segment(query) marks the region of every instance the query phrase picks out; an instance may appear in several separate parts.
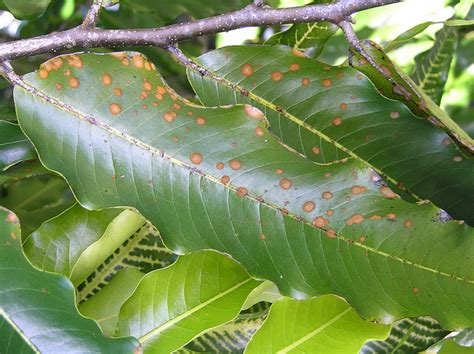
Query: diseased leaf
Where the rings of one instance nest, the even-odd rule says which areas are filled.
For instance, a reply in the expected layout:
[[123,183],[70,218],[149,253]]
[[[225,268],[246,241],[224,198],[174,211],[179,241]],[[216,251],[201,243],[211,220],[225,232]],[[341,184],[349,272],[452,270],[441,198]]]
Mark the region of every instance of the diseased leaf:
[[204,251],[180,257],[176,263],[168,268],[149,273],[141,280],[136,290],[121,308],[119,316],[118,331],[119,335],[134,335],[142,344],[146,353],[169,353],[181,347],[206,330],[220,325],[234,319],[238,314],[248,295],[259,283],[251,278],[248,274],[240,265],[223,255],[214,252]]
[[23,161],[33,159],[37,157],[35,150],[31,144],[21,131],[18,125],[5,121],[0,120],[0,170],[4,171],[13,165]]
[[261,353],[265,352],[280,353],[304,353],[323,354],[327,353],[329,348],[332,353],[352,353],[357,352],[364,342],[369,339],[384,339],[388,334],[391,326],[372,323],[362,320],[348,304],[338,297],[331,295],[325,295],[314,299],[302,301],[286,298],[282,298],[273,304],[268,317],[259,331],[255,333],[244,353]]
[[118,319],[120,308],[127,299],[134,291],[139,282],[145,274],[134,268],[126,268],[118,271],[111,281],[107,284],[97,293],[89,299],[79,305],[78,309],[82,315],[95,319],[98,323],[105,335],[110,336],[114,335]]
[[236,319],[221,326],[205,333],[195,339],[190,343],[186,345],[186,349],[190,349],[195,352],[218,353],[243,353],[252,336],[262,325],[267,316],[271,304],[266,302],[261,302],[254,305],[250,308],[240,313]]
[[436,33],[435,41],[433,46],[429,51],[419,54],[415,58],[416,69],[412,77],[417,86],[422,90],[437,104],[439,104],[444,91],[444,87],[447,80],[453,56],[456,50],[458,43],[458,29],[451,27],[444,27]]
[[[427,199],[446,210],[452,216],[474,224],[474,215],[465,207],[474,205],[474,161],[464,157],[446,134],[433,127],[427,122],[411,114],[404,105],[380,96],[371,83],[361,74],[350,68],[331,67],[305,57],[301,57],[284,48],[256,46],[225,48],[208,53],[198,59],[207,68],[223,79],[219,84],[197,73],[189,72],[191,83],[204,105],[224,105],[242,102],[249,102],[264,111],[274,134],[286,144],[317,163],[333,163],[350,157],[375,170],[393,186],[397,186],[420,199]],[[292,65],[300,70],[290,71]]]
[[365,344],[362,348],[359,354],[382,354],[386,353],[401,354],[415,354],[423,351],[446,336],[450,332],[442,329],[437,321],[429,317],[420,317],[413,319],[404,319],[394,323],[389,336],[385,341],[372,341]]
[[[91,209],[119,206],[134,207],[159,229],[166,245],[179,254],[205,249],[211,249],[226,253],[242,264],[255,277],[273,281],[283,294],[299,298],[331,293],[343,296],[366,318],[389,322],[399,318],[430,315],[438,319],[446,328],[458,328],[472,325],[474,316],[473,246],[472,227],[453,221],[441,223],[437,208],[430,204],[416,205],[403,201],[384,185],[368,166],[355,160],[329,164],[317,164],[288,149],[269,133],[262,112],[248,105],[223,108],[205,108],[189,103],[167,87],[147,60],[138,54],[97,55],[91,53],[54,58],[63,64],[42,79],[39,73],[28,74],[23,78],[38,91],[28,92],[18,86],[15,90],[16,107],[21,126],[38,150],[42,160],[52,170],[59,171],[66,177],[81,203]],[[409,112],[399,103],[393,101],[386,114],[396,107]],[[289,64],[298,59],[284,50]],[[314,65],[312,61],[301,58],[300,64]],[[375,100],[381,97],[367,84]],[[62,83],[64,92],[56,90],[57,82]],[[85,92],[90,99],[83,100]]]
[[[79,315],[74,304],[74,289],[70,282],[63,276],[37,270],[29,263],[22,252],[20,240],[20,229],[17,217],[6,209],[0,208],[0,278],[0,283],[2,287],[0,291],[0,352],[4,353],[19,352],[36,352],[49,353],[72,352],[131,353],[138,347],[137,341],[131,337],[111,339],[104,337],[96,323]],[[13,338],[14,342],[10,342],[8,338]],[[14,349],[10,346],[15,343]]]

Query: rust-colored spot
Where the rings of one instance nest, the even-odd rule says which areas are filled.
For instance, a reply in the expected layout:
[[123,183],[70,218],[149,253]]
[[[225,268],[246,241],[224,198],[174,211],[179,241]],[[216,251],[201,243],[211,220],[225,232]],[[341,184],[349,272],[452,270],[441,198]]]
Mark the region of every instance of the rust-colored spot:
[[161,86],[157,86],[156,91],[159,94],[163,95],[167,92],[166,88]]
[[142,106],[143,109],[147,109],[148,107],[148,105],[144,104]]
[[280,71],[273,71],[271,75],[271,79],[274,81],[278,81],[282,80],[283,76],[282,72]]
[[333,196],[334,195],[330,192],[325,192],[322,194],[322,198],[326,200],[328,200],[332,198]]
[[463,160],[461,156],[455,156],[454,158],[453,156],[453,161],[458,162],[462,161]]
[[173,135],[172,140],[174,143],[178,143],[179,141],[179,137],[178,136],[174,136]]
[[197,152],[195,152],[191,154],[189,158],[192,163],[198,165],[202,163],[203,158],[201,154]]
[[102,79],[103,84],[107,86],[111,85],[112,83],[112,79],[110,75],[108,74],[103,74]]
[[327,210],[326,213],[326,215],[331,216],[335,215],[334,214],[334,210]]
[[38,72],[38,76],[42,79],[46,79],[48,77],[49,73],[48,71],[44,69],[40,69]]
[[368,219],[373,220],[378,220],[382,219],[382,217],[378,215],[375,214],[373,215]]
[[300,65],[297,63],[292,63],[289,67],[290,70],[292,71],[296,71],[300,69]]
[[193,116],[194,114],[194,112],[190,111],[188,111],[187,114],[189,116]]
[[230,177],[226,175],[222,176],[220,180],[222,182],[220,183],[227,184],[230,182]]
[[280,175],[284,173],[284,170],[280,168],[277,168],[275,171],[276,174]]
[[341,78],[344,77],[344,73],[342,72],[337,72],[336,75],[337,78]]
[[116,103],[111,103],[109,107],[109,111],[114,115],[116,115],[120,114],[122,109],[121,108],[120,104]]
[[121,62],[123,66],[129,66],[130,64],[130,62],[128,58],[125,58],[121,59]]
[[306,86],[310,85],[311,82],[309,78],[308,77],[304,77],[302,80],[302,86]]
[[15,224],[19,222],[19,221],[16,215],[12,213],[8,213],[7,216],[6,221],[11,222],[9,223],[13,223]]
[[166,112],[163,114],[163,118],[166,122],[170,123],[173,122],[175,118],[174,117],[172,113],[173,112]]
[[118,87],[117,87],[115,88],[114,89],[114,95],[118,97],[122,96],[122,89]]
[[304,53],[301,51],[295,48],[293,48],[292,51],[293,55],[300,57],[306,57]]
[[333,119],[332,124],[336,126],[338,126],[342,124],[342,119],[341,117],[337,117]]
[[225,163],[219,162],[216,164],[216,168],[219,170],[220,170],[224,169],[225,165],[223,164]]
[[163,101],[164,96],[162,94],[158,93],[156,93],[155,96],[155,98],[161,101],[162,99]]
[[147,81],[145,81],[143,85],[143,89],[147,91],[151,91],[152,89],[153,88],[151,83]]
[[314,218],[312,224],[316,227],[321,228],[327,226],[329,224],[329,220],[328,220],[321,216],[317,216],[319,217]]
[[400,117],[400,113],[395,111],[391,112],[390,113],[390,118],[394,119],[398,119]]
[[261,233],[259,236],[260,241],[261,240],[265,240],[266,238],[265,234]]
[[345,103],[341,103],[340,106],[341,111],[342,110],[346,110],[347,108],[347,104]]
[[69,80],[69,86],[72,88],[76,88],[80,86],[80,82],[78,78],[74,77],[70,77]]
[[252,65],[248,63],[242,66],[240,70],[242,74],[243,75],[247,77],[248,77],[252,76],[254,71]]
[[259,119],[259,120],[264,118],[264,113],[260,110],[257,108],[247,104],[245,104],[244,107],[245,114],[250,117],[255,119]]
[[142,56],[140,55],[134,55],[132,59],[132,62],[135,67],[139,69],[143,68],[144,66],[144,60]]
[[359,224],[363,222],[364,220],[364,216],[361,214],[353,214],[347,221],[346,219],[346,224],[350,226],[351,225],[355,224]]
[[367,238],[363,235],[362,234],[359,238],[360,243],[364,243],[366,239]]
[[329,178],[332,174],[328,172],[324,174],[324,177]]
[[363,75],[361,74],[357,74],[356,77],[357,80],[362,80],[363,79]]
[[239,170],[241,167],[242,166],[241,161],[236,159],[232,159],[229,163],[229,165],[231,168],[231,169],[235,170]]
[[330,229],[326,230],[326,236],[330,238],[335,238],[337,237],[336,233],[334,229]]
[[314,146],[312,148],[312,152],[317,155],[320,154],[321,150],[320,147]]
[[62,89],[63,87],[64,86],[60,83],[56,83],[56,85],[55,86],[58,91]]
[[247,195],[248,195],[248,191],[247,188],[243,187],[239,187],[237,191],[238,196],[242,196],[240,197]]
[[419,289],[415,287],[412,289],[412,290],[415,295],[417,295],[419,291]]
[[181,105],[175,102],[176,103],[173,103],[172,107],[177,110],[181,109],[182,107]]
[[442,144],[445,146],[449,145],[451,142],[451,140],[447,137],[442,140]]
[[404,221],[404,227],[407,228],[411,228],[413,224],[413,222],[412,221],[407,219],[407,220]]
[[394,213],[389,213],[386,215],[387,219],[392,220],[396,218],[396,214]]
[[17,236],[15,232],[11,232],[10,235],[10,237],[14,240],[18,239],[17,238]]
[[291,188],[292,184],[291,180],[287,179],[288,178],[284,178],[279,181],[279,183],[280,187],[285,190],[287,190]]
[[147,61],[146,60],[144,66],[147,71],[152,71],[153,69],[152,65]]
[[323,69],[325,72],[329,72],[331,69],[331,67],[329,66],[324,66]]
[[382,64],[381,69],[387,77],[392,77],[393,75],[392,71],[391,71],[387,66],[383,65]]
[[303,205],[303,210],[308,213],[313,211],[314,210],[316,206],[314,202],[310,201],[306,201]]
[[260,137],[264,136],[264,130],[260,127],[256,127],[255,130],[255,134]]
[[356,186],[351,187],[351,190],[352,194],[357,195],[362,193],[366,191],[368,189],[364,186],[354,185]]
[[143,100],[148,97],[148,93],[146,91],[142,91],[140,97],[138,97],[142,100]]
[[200,116],[195,119],[196,124],[200,125],[201,126],[205,125],[207,121],[205,117],[201,116]]
[[323,87],[328,88],[332,85],[332,81],[331,80],[327,78],[328,79],[324,79],[322,83]]
[[66,77],[70,77],[72,75],[72,71],[70,69],[66,69],[64,73],[64,74]]
[[394,199],[398,197],[398,194],[397,194],[390,189],[389,187],[385,186],[384,186],[380,188],[380,193],[386,198],[390,199]]
[[82,69],[84,65],[82,60],[79,56],[75,55],[71,55],[67,57],[68,64],[79,69]]

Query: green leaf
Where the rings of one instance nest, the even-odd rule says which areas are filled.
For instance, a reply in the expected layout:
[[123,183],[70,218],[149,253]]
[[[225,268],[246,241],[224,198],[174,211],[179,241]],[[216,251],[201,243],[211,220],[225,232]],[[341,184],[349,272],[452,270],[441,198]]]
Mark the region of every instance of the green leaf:
[[427,353],[455,354],[465,354],[469,353],[472,354],[474,351],[474,328],[470,328],[458,332],[454,332],[442,340],[430,347],[426,352]]
[[266,44],[280,44],[289,46],[297,50],[312,49],[308,52],[313,57],[317,57],[323,50],[326,43],[330,38],[337,31],[338,27],[330,22],[323,21],[323,22],[308,23],[302,24],[294,24],[288,30],[275,34],[266,41]]
[[61,274],[69,277],[80,256],[92,243],[96,241],[105,233],[108,226],[122,211],[118,209],[110,209],[102,211],[89,211],[76,204],[76,205],[57,216],[45,222],[24,241],[24,251],[32,264],[43,270]]
[[240,313],[236,319],[221,326],[205,333],[195,339],[190,343],[185,347],[196,352],[219,353],[242,353],[245,349],[252,336],[262,325],[267,316],[271,304],[266,302],[261,302],[254,305],[250,308]]
[[18,125],[5,121],[0,120],[0,170],[4,171],[13,165],[23,161],[36,158],[36,152],[31,144],[21,131]]
[[40,352],[45,353],[72,352],[133,353],[139,344],[132,338],[124,338],[112,339],[104,337],[96,323],[79,315],[74,304],[74,289],[70,282],[63,276],[40,271],[34,268],[27,260],[22,251],[20,241],[20,229],[18,220],[14,214],[1,207],[0,212],[0,268],[0,352],[11,353],[10,340],[13,336],[15,343],[14,352],[19,352],[20,347],[25,352]]
[[49,5],[51,0],[2,0],[9,10],[17,19],[26,20],[26,19],[30,20],[38,17],[42,15],[46,10]]
[[[53,173],[45,168],[44,167],[39,160],[34,160],[32,161],[27,161],[23,162],[11,167],[6,171],[0,172],[0,185],[4,186],[3,185],[8,182],[15,182],[19,180],[42,175],[52,175]],[[1,196],[0,198],[0,204],[1,202]]]
[[446,83],[453,56],[456,50],[458,43],[458,29],[450,27],[445,27],[436,33],[435,41],[433,46],[429,51],[419,54],[415,58],[416,69],[412,77],[417,86],[422,90],[437,104],[439,104],[444,91],[444,87]]
[[48,174],[44,174],[29,178],[24,178],[17,180],[10,180],[4,187],[4,191],[0,198],[0,204],[8,208],[16,213],[22,222],[22,234],[25,237],[40,226],[45,221],[59,214],[74,204],[75,200],[65,180],[59,176]]
[[281,354],[286,353],[310,352],[314,354],[327,353],[329,347],[331,352],[352,353],[357,352],[364,342],[369,339],[383,339],[388,335],[390,326],[372,323],[362,320],[352,308],[344,300],[332,295],[325,295],[318,298],[302,301],[286,298],[282,298],[273,304],[268,317],[260,330],[255,333],[244,353],[253,353],[272,352]]
[[168,268],[149,273],[141,280],[136,290],[121,308],[119,316],[118,331],[119,335],[134,335],[142,344],[146,353],[169,353],[181,347],[206,330],[220,325],[234,319],[238,314],[250,291],[258,285],[240,265],[223,255],[214,252],[204,251],[180,257],[176,263]]
[[[396,197],[366,165],[354,160],[329,164],[317,164],[288,149],[269,133],[260,111],[247,105],[224,108],[204,108],[187,102],[166,86],[147,61],[137,54],[98,55],[89,53],[62,57],[63,65],[42,80],[37,73],[27,74],[24,79],[35,88],[32,93],[16,86],[15,99],[19,120],[23,130],[33,142],[47,167],[65,176],[81,203],[92,210],[116,206],[129,206],[136,209],[159,229],[166,245],[179,254],[206,249],[213,249],[230,255],[256,277],[273,281],[283,294],[301,298],[328,293],[343,295],[365,318],[391,322],[398,318],[432,315],[448,329],[471,326],[474,318],[474,282],[472,278],[474,238],[470,227],[454,221],[442,223],[437,208],[430,204],[418,205],[408,203]],[[384,100],[387,116],[394,107],[404,109],[401,103]],[[288,53],[286,67],[298,59]],[[301,58],[300,64],[313,65],[313,61]],[[366,83],[375,99],[381,97]],[[56,90],[56,83],[62,83],[64,92]],[[115,88],[121,88],[121,97],[114,94]],[[414,118],[407,116],[408,125]]]
[[416,354],[426,349],[446,336],[449,332],[442,329],[437,321],[429,317],[420,317],[413,319],[404,319],[394,323],[389,336],[385,341],[372,341],[365,344],[361,349],[360,354],[372,354],[393,353]]
[[[191,83],[204,105],[224,105],[239,102],[249,102],[264,111],[274,134],[280,138],[283,142],[315,162],[327,164],[342,161],[349,156],[375,170],[394,186],[399,187],[420,199],[429,199],[455,217],[474,224],[474,216],[465,207],[474,203],[474,160],[465,158],[445,133],[436,129],[429,123],[412,115],[404,105],[380,96],[371,83],[361,74],[349,68],[331,67],[307,58],[299,58],[285,48],[252,46],[248,47],[228,47],[208,53],[199,58],[202,64],[221,78],[220,84],[193,72],[189,72]],[[288,69],[293,64],[298,64],[301,68],[295,72]],[[236,93],[240,88],[244,94]]]
[[95,319],[98,323],[105,335],[110,336],[114,334],[118,320],[118,317],[121,306],[134,291],[138,284],[145,274],[134,268],[126,268],[118,271],[111,281],[107,284],[97,293],[89,299],[79,305],[78,309],[82,315]]
[[390,51],[397,49],[413,39],[415,36],[421,33],[427,28],[434,23],[429,21],[428,22],[424,22],[417,25],[404,32],[399,35],[392,41],[387,45],[385,46],[384,51],[388,53]]

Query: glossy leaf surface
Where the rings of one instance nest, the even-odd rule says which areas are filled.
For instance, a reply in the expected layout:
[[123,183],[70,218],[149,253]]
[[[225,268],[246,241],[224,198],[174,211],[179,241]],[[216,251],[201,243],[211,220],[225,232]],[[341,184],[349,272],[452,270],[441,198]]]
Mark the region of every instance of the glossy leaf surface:
[[[65,176],[82,204],[92,209],[126,205],[137,209],[160,230],[166,245],[175,252],[183,253],[204,249],[214,249],[230,255],[239,262],[255,277],[272,280],[284,294],[299,298],[328,293],[336,293],[346,298],[364,317],[389,322],[399,318],[428,314],[439,319],[448,329],[472,325],[474,304],[472,271],[474,260],[471,256],[474,245],[471,227],[453,221],[442,224],[435,206],[410,204],[396,197],[365,164],[352,160],[327,165],[315,163],[288,149],[269,133],[260,111],[248,106],[236,106],[228,108],[205,108],[187,103],[166,86],[143,56],[119,54],[113,55],[82,54],[60,58],[63,64],[42,80],[36,72],[24,78],[39,91],[33,95],[19,88],[14,92],[21,126],[38,150],[44,163]],[[62,83],[64,92],[56,90],[57,82]],[[90,100],[83,100],[86,91]]]
[[144,277],[133,294],[122,307],[119,314],[118,333],[122,335],[132,335],[138,338],[143,345],[146,353],[169,353],[179,348],[206,330],[233,320],[238,314],[250,291],[259,284],[256,280],[252,279],[240,265],[223,255],[207,251],[192,254],[180,257],[176,263],[168,268],[151,272]]
[[[96,323],[83,317],[78,313],[74,303],[74,289],[71,283],[63,276],[37,270],[28,262],[22,251],[20,241],[20,229],[18,220],[14,214],[2,208],[0,212],[0,268],[0,317],[0,351],[4,353],[10,344],[9,337],[15,340],[15,352],[21,348],[24,353],[33,351],[45,353],[72,352],[133,353],[138,346],[137,340],[130,338],[111,339],[104,337]],[[18,333],[21,337],[21,342]]]
[[305,353],[322,354],[327,353],[330,347],[331,353],[356,353],[367,339],[383,339],[388,335],[390,327],[386,325],[376,324],[362,320],[352,308],[343,300],[332,295],[325,295],[314,299],[302,301],[286,298],[282,298],[273,304],[268,317],[262,327],[252,338],[244,353],[258,353],[269,352],[282,354],[287,353]]

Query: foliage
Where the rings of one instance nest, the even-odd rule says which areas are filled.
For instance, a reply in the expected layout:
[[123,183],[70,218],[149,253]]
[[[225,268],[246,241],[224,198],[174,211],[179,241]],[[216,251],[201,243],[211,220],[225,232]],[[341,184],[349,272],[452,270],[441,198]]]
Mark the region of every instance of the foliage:
[[[473,14],[470,1],[464,0],[429,5],[446,13],[394,28],[385,20],[411,11],[409,2],[357,13],[357,33],[363,41],[348,43],[336,25],[326,21],[260,29],[251,46],[238,38],[235,45],[217,49],[215,34],[179,43],[188,60],[185,66],[161,48],[129,47],[27,57],[11,62],[25,84],[11,89],[5,80],[0,87],[0,352],[209,353],[298,352],[311,353],[472,353],[474,318],[474,215],[474,170],[472,152]],[[124,0],[104,3],[98,26],[117,29],[160,27],[243,9],[250,1]],[[79,26],[90,4],[85,1],[1,1],[0,7],[22,21],[13,33],[4,27],[0,41],[36,36]],[[271,0],[270,6],[305,5],[311,1]],[[418,54],[410,64],[400,58],[408,51]],[[377,29],[370,22],[377,17]]]

